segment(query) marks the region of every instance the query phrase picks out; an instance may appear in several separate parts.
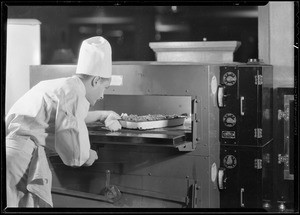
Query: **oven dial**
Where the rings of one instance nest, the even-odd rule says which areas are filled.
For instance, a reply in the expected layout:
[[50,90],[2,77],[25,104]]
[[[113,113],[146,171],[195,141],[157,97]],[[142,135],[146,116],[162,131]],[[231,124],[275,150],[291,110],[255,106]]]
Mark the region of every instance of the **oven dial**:
[[225,126],[229,127],[233,127],[236,123],[236,119],[235,115],[231,113],[226,113],[228,114],[225,114],[223,118],[223,122],[225,125]]
[[234,85],[236,83],[237,79],[236,75],[234,74],[236,73],[230,72],[226,72],[223,77],[223,81],[225,85],[230,86]]

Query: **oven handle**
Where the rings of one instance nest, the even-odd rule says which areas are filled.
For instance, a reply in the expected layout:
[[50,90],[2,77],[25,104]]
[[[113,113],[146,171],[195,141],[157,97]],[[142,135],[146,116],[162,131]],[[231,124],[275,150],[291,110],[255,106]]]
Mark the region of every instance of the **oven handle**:
[[244,190],[245,192],[244,188],[241,188],[240,191],[240,205],[241,207],[245,207],[244,200]]
[[219,84],[217,90],[217,106],[220,108],[226,107],[225,103],[224,102],[224,98],[228,97],[227,96],[226,94],[225,96],[225,85],[223,84]]
[[241,116],[244,116],[245,115],[244,108],[244,103],[245,97],[243,96],[241,96],[240,101],[240,112]]
[[218,171],[217,180],[219,190],[225,190],[226,188],[226,183],[227,179],[225,171],[226,169],[222,167],[220,167]]

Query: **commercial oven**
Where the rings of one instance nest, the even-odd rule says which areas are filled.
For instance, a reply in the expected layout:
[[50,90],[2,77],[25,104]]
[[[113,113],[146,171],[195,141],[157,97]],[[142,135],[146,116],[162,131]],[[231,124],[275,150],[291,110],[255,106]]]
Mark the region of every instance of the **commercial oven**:
[[[98,153],[99,159],[90,167],[73,168],[65,166],[57,156],[51,156],[49,159],[53,173],[53,183],[54,207],[93,207],[100,208],[104,207],[187,208],[213,208],[228,207],[240,208],[239,202],[255,198],[251,195],[261,195],[255,204],[244,202],[245,207],[253,207],[262,208],[262,198],[269,198],[265,180],[269,180],[269,170],[263,170],[265,166],[262,156],[271,156],[268,149],[272,143],[272,132],[266,117],[271,116],[270,95],[272,88],[272,69],[271,65],[233,63],[221,64],[142,62],[114,62],[112,83],[109,89],[105,91],[105,98],[90,109],[113,110],[120,114],[124,113],[141,115],[150,114],[178,114],[186,116],[184,124],[180,126],[146,130],[135,130],[123,129],[117,132],[106,131],[101,124],[92,124],[88,126],[92,146]],[[31,87],[41,80],[72,76],[75,72],[76,65],[43,65],[39,66],[31,66]],[[242,181],[248,181],[252,178],[244,178],[241,169],[238,173],[231,171],[239,169],[232,166],[224,164],[224,157],[231,157],[231,161],[226,160],[227,164],[233,162],[238,168],[245,157],[250,156],[252,160],[254,170],[248,172],[257,184],[254,188],[253,193],[248,197],[248,187],[242,185]],[[102,192],[107,183],[107,172],[109,172],[109,183],[117,187],[121,192],[121,197],[116,200],[105,197]],[[245,189],[244,196],[239,196],[241,185]],[[247,87],[252,80],[255,89]],[[238,202],[232,205],[230,201]],[[235,181],[241,182],[238,186]],[[258,169],[254,164],[260,165]]]

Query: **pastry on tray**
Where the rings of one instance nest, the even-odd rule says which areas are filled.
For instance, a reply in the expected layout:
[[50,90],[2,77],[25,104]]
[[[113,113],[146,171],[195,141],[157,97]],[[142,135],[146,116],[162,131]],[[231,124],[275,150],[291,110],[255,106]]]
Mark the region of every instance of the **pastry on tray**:
[[142,130],[160,128],[174,126],[178,126],[183,124],[185,119],[185,116],[177,115],[176,114],[170,115],[157,114],[139,115],[130,114],[130,115],[122,113],[120,121],[119,119],[119,121],[123,128],[133,129],[137,129]]

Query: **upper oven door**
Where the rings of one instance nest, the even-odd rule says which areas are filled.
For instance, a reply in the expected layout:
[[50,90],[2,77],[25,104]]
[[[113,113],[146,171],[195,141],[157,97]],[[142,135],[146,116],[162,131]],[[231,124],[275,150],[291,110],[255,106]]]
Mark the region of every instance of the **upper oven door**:
[[263,76],[268,76],[272,71],[265,72],[267,68],[259,65],[255,66],[249,66],[245,65],[243,66],[224,66],[220,67],[220,84],[219,89],[222,89],[222,95],[218,95],[223,98],[222,100],[223,106],[220,107],[220,142],[223,144],[229,144],[243,146],[261,146],[268,142],[272,139],[270,127],[271,127],[271,95],[272,83],[268,83],[269,79],[265,79]]

